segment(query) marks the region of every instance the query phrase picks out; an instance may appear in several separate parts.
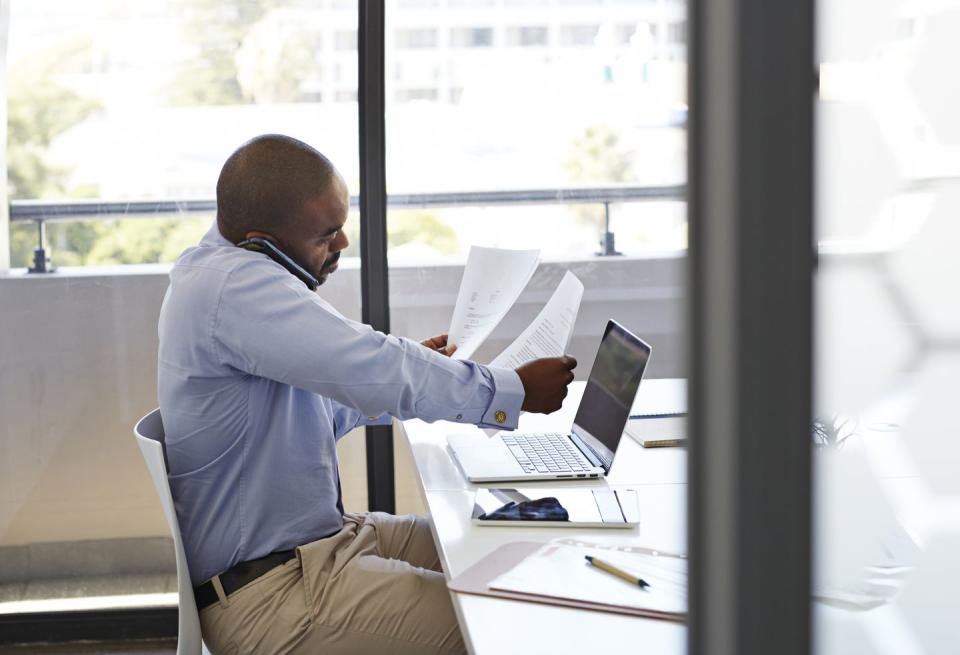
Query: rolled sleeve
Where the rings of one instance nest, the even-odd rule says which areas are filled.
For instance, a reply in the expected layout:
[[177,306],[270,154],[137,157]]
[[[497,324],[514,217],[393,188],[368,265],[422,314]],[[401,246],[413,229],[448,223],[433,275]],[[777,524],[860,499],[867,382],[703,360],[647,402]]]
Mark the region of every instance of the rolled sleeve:
[[492,379],[494,392],[490,403],[480,422],[480,426],[500,429],[513,430],[517,427],[523,401],[525,394],[519,375],[514,371],[509,369],[492,367],[485,367]]

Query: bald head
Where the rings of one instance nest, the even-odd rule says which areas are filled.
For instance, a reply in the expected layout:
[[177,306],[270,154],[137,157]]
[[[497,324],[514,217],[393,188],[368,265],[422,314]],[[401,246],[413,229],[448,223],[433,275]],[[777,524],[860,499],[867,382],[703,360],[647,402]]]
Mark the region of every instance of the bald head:
[[318,151],[304,142],[284,135],[269,134],[257,137],[245,143],[228,158],[221,171],[217,184],[217,220],[220,233],[234,243],[241,242],[250,231],[260,231],[279,236],[297,223],[307,203],[325,193],[338,175],[332,163]]

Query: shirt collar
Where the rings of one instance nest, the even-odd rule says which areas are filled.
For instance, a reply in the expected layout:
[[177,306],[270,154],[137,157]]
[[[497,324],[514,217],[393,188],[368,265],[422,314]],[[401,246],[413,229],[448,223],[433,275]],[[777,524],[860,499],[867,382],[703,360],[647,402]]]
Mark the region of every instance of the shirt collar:
[[216,220],[214,220],[210,228],[200,241],[200,246],[215,247],[232,246],[235,244],[232,243],[223,236],[219,230]]

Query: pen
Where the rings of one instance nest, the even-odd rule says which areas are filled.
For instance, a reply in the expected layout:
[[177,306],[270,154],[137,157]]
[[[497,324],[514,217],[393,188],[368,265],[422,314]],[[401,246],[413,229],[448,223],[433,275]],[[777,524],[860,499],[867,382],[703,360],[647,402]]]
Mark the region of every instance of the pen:
[[585,558],[590,564],[600,569],[627,581],[644,589],[650,587],[650,584],[641,578],[637,578],[614,566],[587,554]]

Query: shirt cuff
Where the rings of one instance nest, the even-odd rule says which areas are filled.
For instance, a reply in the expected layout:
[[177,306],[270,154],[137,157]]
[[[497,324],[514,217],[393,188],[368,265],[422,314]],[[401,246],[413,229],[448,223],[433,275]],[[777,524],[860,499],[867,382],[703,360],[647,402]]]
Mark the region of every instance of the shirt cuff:
[[494,384],[494,394],[488,407],[481,420],[480,427],[487,427],[499,429],[514,430],[517,426],[525,394],[519,375],[513,370],[494,367],[487,367]]

